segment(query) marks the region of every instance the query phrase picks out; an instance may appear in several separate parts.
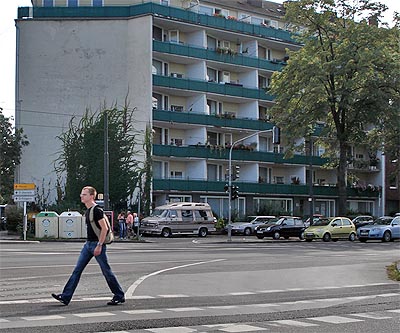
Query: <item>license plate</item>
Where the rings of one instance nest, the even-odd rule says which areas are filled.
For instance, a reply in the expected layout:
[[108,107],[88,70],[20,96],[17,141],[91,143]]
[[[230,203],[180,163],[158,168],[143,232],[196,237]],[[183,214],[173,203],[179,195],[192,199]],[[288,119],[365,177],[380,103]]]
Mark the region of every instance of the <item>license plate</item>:
[[258,235],[259,234],[262,234],[264,232],[261,230],[257,230]]
[[368,235],[368,231],[362,231],[361,230],[360,235],[364,235],[362,236],[367,235]]

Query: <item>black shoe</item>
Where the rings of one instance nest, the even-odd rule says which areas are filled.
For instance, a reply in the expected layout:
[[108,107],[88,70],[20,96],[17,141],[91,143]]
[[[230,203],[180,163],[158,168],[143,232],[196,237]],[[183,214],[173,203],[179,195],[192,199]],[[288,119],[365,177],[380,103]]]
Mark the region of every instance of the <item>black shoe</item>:
[[114,296],[111,301],[108,302],[107,305],[116,305],[121,304],[125,302],[125,298],[118,298]]
[[68,305],[69,303],[68,301],[64,300],[61,296],[61,294],[57,294],[59,295],[53,293],[51,294],[53,298],[65,305]]

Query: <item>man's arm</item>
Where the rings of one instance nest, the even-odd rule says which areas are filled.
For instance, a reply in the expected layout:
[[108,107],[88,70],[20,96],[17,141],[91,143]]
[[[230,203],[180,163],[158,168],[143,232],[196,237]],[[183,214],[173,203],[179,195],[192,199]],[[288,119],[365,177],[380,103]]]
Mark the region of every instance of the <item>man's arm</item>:
[[100,254],[102,250],[102,247],[103,245],[108,231],[107,224],[104,218],[103,218],[98,221],[98,222],[101,228],[101,231],[99,236],[99,240],[95,249],[94,254],[96,256]]

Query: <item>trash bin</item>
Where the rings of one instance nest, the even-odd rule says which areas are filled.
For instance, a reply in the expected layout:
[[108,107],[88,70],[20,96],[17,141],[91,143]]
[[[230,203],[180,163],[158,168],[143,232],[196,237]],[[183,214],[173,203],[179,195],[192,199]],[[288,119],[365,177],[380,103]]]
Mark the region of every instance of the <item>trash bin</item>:
[[80,213],[75,211],[67,211],[69,212],[64,212],[60,214],[59,219],[59,238],[81,238],[82,236],[82,229],[81,225],[82,221],[82,217]]
[[59,216],[56,212],[50,211],[43,211],[36,215],[35,222],[35,236],[36,238],[40,238],[49,237],[58,238],[59,233],[58,232],[58,220]]

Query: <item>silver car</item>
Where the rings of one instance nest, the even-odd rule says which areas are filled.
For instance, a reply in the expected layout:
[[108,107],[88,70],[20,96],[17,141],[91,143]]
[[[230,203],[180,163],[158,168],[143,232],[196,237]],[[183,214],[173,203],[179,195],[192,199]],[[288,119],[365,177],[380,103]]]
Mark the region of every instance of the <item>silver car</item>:
[[275,218],[275,216],[256,216],[249,222],[236,222],[226,226],[224,231],[228,231],[229,225],[231,228],[231,233],[234,234],[239,234],[247,236],[253,235],[255,232],[255,227],[261,224],[264,224]]

